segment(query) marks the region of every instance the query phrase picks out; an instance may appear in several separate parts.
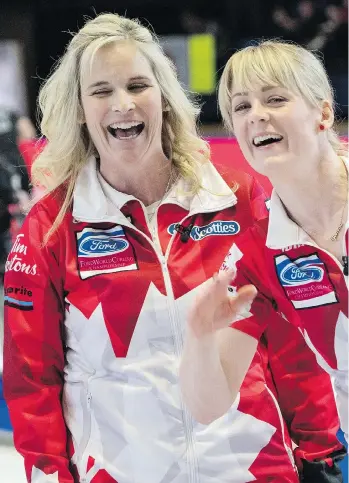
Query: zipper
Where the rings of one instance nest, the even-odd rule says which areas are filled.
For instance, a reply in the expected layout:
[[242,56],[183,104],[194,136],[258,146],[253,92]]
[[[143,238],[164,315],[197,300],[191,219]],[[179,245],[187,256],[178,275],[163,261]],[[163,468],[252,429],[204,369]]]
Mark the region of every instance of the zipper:
[[77,462],[80,462],[80,466],[79,470],[80,478],[81,483],[87,482],[86,476],[87,476],[88,455],[86,452],[91,435],[92,423],[91,411],[92,397],[89,386],[90,386],[90,382],[93,376],[87,378],[84,384],[83,389],[83,433],[80,444],[78,449],[76,458]]
[[298,474],[298,469],[295,463],[293,452],[291,448],[287,445],[285,439],[284,422],[280,408],[274,394],[273,393],[268,387],[265,383],[264,385],[267,390],[273,401],[278,414],[279,419],[281,427],[282,438],[284,447],[293,467],[294,471]]
[[[96,223],[107,222],[121,224],[133,230],[145,238],[152,246],[160,264],[164,280],[167,297],[166,298],[168,306],[171,326],[174,334],[174,343],[176,356],[179,360],[183,347],[183,339],[181,327],[176,308],[173,290],[168,268],[167,262],[175,237],[180,234],[176,232],[172,235],[164,255],[160,252],[153,239],[149,237],[131,224],[125,223],[124,219],[122,224],[115,218],[105,218],[101,220],[94,220],[90,219],[80,220],[73,217],[73,222]],[[187,458],[189,473],[189,483],[199,483],[198,470],[198,464],[194,448],[193,424],[193,420],[186,407],[181,397],[180,401],[184,422],[184,428],[187,444]],[[88,436],[85,437],[84,441],[83,449],[78,452],[81,458],[87,447],[91,431],[91,417],[89,417],[89,421]],[[226,209],[232,205],[229,203],[221,207],[206,211],[202,214],[212,213]],[[181,224],[191,217],[201,213],[200,211],[196,210],[187,214],[178,224]],[[91,400],[88,390],[86,396],[87,406],[87,411],[90,412]],[[85,483],[86,472],[84,472],[84,477],[80,479],[82,483]],[[87,460],[82,462],[87,469]],[[158,216],[158,210],[154,216]]]
[[[170,319],[171,324],[174,335],[175,352],[178,359],[179,359],[183,348],[183,339],[181,326],[176,308],[172,284],[170,278],[167,264],[167,260],[176,235],[176,233],[174,233],[171,238],[168,245],[165,256],[161,256],[161,264],[165,285],[167,296],[167,301],[169,309]],[[187,445],[187,462],[189,473],[189,483],[199,483],[198,472],[198,464],[194,448],[195,446],[193,432],[193,421],[181,397],[180,398],[180,403],[182,412],[184,419],[184,428]],[[188,215],[179,223],[181,224],[190,215]]]
[[[170,251],[176,236],[180,237],[180,233],[175,232],[172,236],[168,244],[165,254],[165,256],[161,255],[161,259],[158,255],[161,264],[166,290],[171,324],[173,328],[176,354],[179,359],[183,348],[183,339],[181,325],[176,308],[172,285],[168,270],[167,261],[169,257]],[[198,470],[198,463],[195,452],[195,445],[193,433],[193,420],[181,397],[180,401],[183,417],[184,415],[184,427],[187,444],[187,457],[189,472],[189,483],[199,483]],[[195,211],[187,214],[178,224],[181,225],[186,221],[197,214],[200,214],[200,211]],[[209,211],[205,211],[205,213],[213,213],[217,211],[217,208]],[[231,206],[229,203],[225,208]]]
[[[152,245],[160,263],[164,280],[167,297],[166,298],[169,310],[170,321],[174,335],[175,354],[179,360],[183,347],[183,339],[181,325],[177,311],[175,301],[173,290],[168,268],[167,261],[169,257],[170,251],[176,236],[181,235],[175,232],[172,236],[168,244],[165,254],[159,254],[154,243]],[[198,470],[198,464],[195,452],[195,445],[193,433],[193,420],[181,397],[180,400],[181,408],[184,419],[184,428],[187,445],[187,462],[189,473],[189,483],[199,483]],[[180,225],[188,219],[201,212],[196,212],[188,213],[179,223]],[[215,209],[210,212],[218,211]]]

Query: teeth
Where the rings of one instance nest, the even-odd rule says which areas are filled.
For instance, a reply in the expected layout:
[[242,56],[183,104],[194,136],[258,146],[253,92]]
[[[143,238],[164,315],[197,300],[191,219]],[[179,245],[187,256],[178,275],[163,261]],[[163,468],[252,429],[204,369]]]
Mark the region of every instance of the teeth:
[[112,124],[109,126],[113,129],[121,128],[122,129],[128,129],[133,127],[138,126],[142,124],[142,122],[136,121],[131,121],[129,122],[121,122]]
[[277,134],[267,134],[269,135],[257,136],[253,139],[253,143],[256,145],[257,145],[267,140],[281,140],[282,138],[282,136]]

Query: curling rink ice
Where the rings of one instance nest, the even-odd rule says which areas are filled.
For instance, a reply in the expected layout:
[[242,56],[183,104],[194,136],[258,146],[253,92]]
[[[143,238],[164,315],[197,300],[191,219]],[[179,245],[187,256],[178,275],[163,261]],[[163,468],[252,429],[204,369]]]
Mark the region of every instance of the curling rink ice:
[[[8,431],[2,431],[1,416],[2,405],[0,403],[0,483],[26,483],[27,481],[25,475],[23,460],[22,456],[17,453],[13,447],[10,435]],[[2,313],[3,297],[2,288],[0,285],[0,377],[1,379],[2,365],[2,360],[3,318]],[[0,389],[0,397],[1,395],[1,387]]]
[[[11,444],[8,432],[2,432],[0,423],[0,483],[26,483],[25,471],[24,470],[23,458],[15,450]],[[2,312],[0,308],[0,376],[2,371]],[[2,308],[2,290],[0,290],[0,304]]]
[[0,445],[0,483],[26,483],[26,481],[23,462],[23,458],[16,452],[14,448],[9,445]]

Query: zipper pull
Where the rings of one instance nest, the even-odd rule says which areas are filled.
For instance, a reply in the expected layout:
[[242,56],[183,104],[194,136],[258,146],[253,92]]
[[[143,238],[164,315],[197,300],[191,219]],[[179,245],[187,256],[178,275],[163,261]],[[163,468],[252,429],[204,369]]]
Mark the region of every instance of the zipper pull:
[[348,276],[348,256],[342,256],[343,268],[343,272],[345,276]]

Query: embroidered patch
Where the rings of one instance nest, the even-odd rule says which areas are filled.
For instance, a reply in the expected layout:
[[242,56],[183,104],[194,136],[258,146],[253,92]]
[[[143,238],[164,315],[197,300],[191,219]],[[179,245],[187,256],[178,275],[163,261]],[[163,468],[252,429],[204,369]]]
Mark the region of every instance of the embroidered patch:
[[122,271],[138,270],[138,268],[133,249],[126,237],[123,228],[119,225],[108,229],[96,229],[88,227],[77,233],[78,266],[79,274],[82,279],[86,279],[104,273],[112,273]]
[[[195,241],[199,241],[206,237],[211,236],[219,236],[234,235],[240,232],[240,227],[239,223],[233,220],[231,221],[225,221],[217,220],[203,226],[194,225],[190,231],[190,238]],[[176,224],[171,224],[168,228],[168,232],[171,236],[175,233],[176,229],[175,230]]]
[[303,309],[332,304],[338,302],[334,288],[329,278],[325,264],[322,262],[317,253],[308,256],[292,259],[285,255],[281,255],[274,257],[277,275],[280,282],[288,298],[296,309]]

